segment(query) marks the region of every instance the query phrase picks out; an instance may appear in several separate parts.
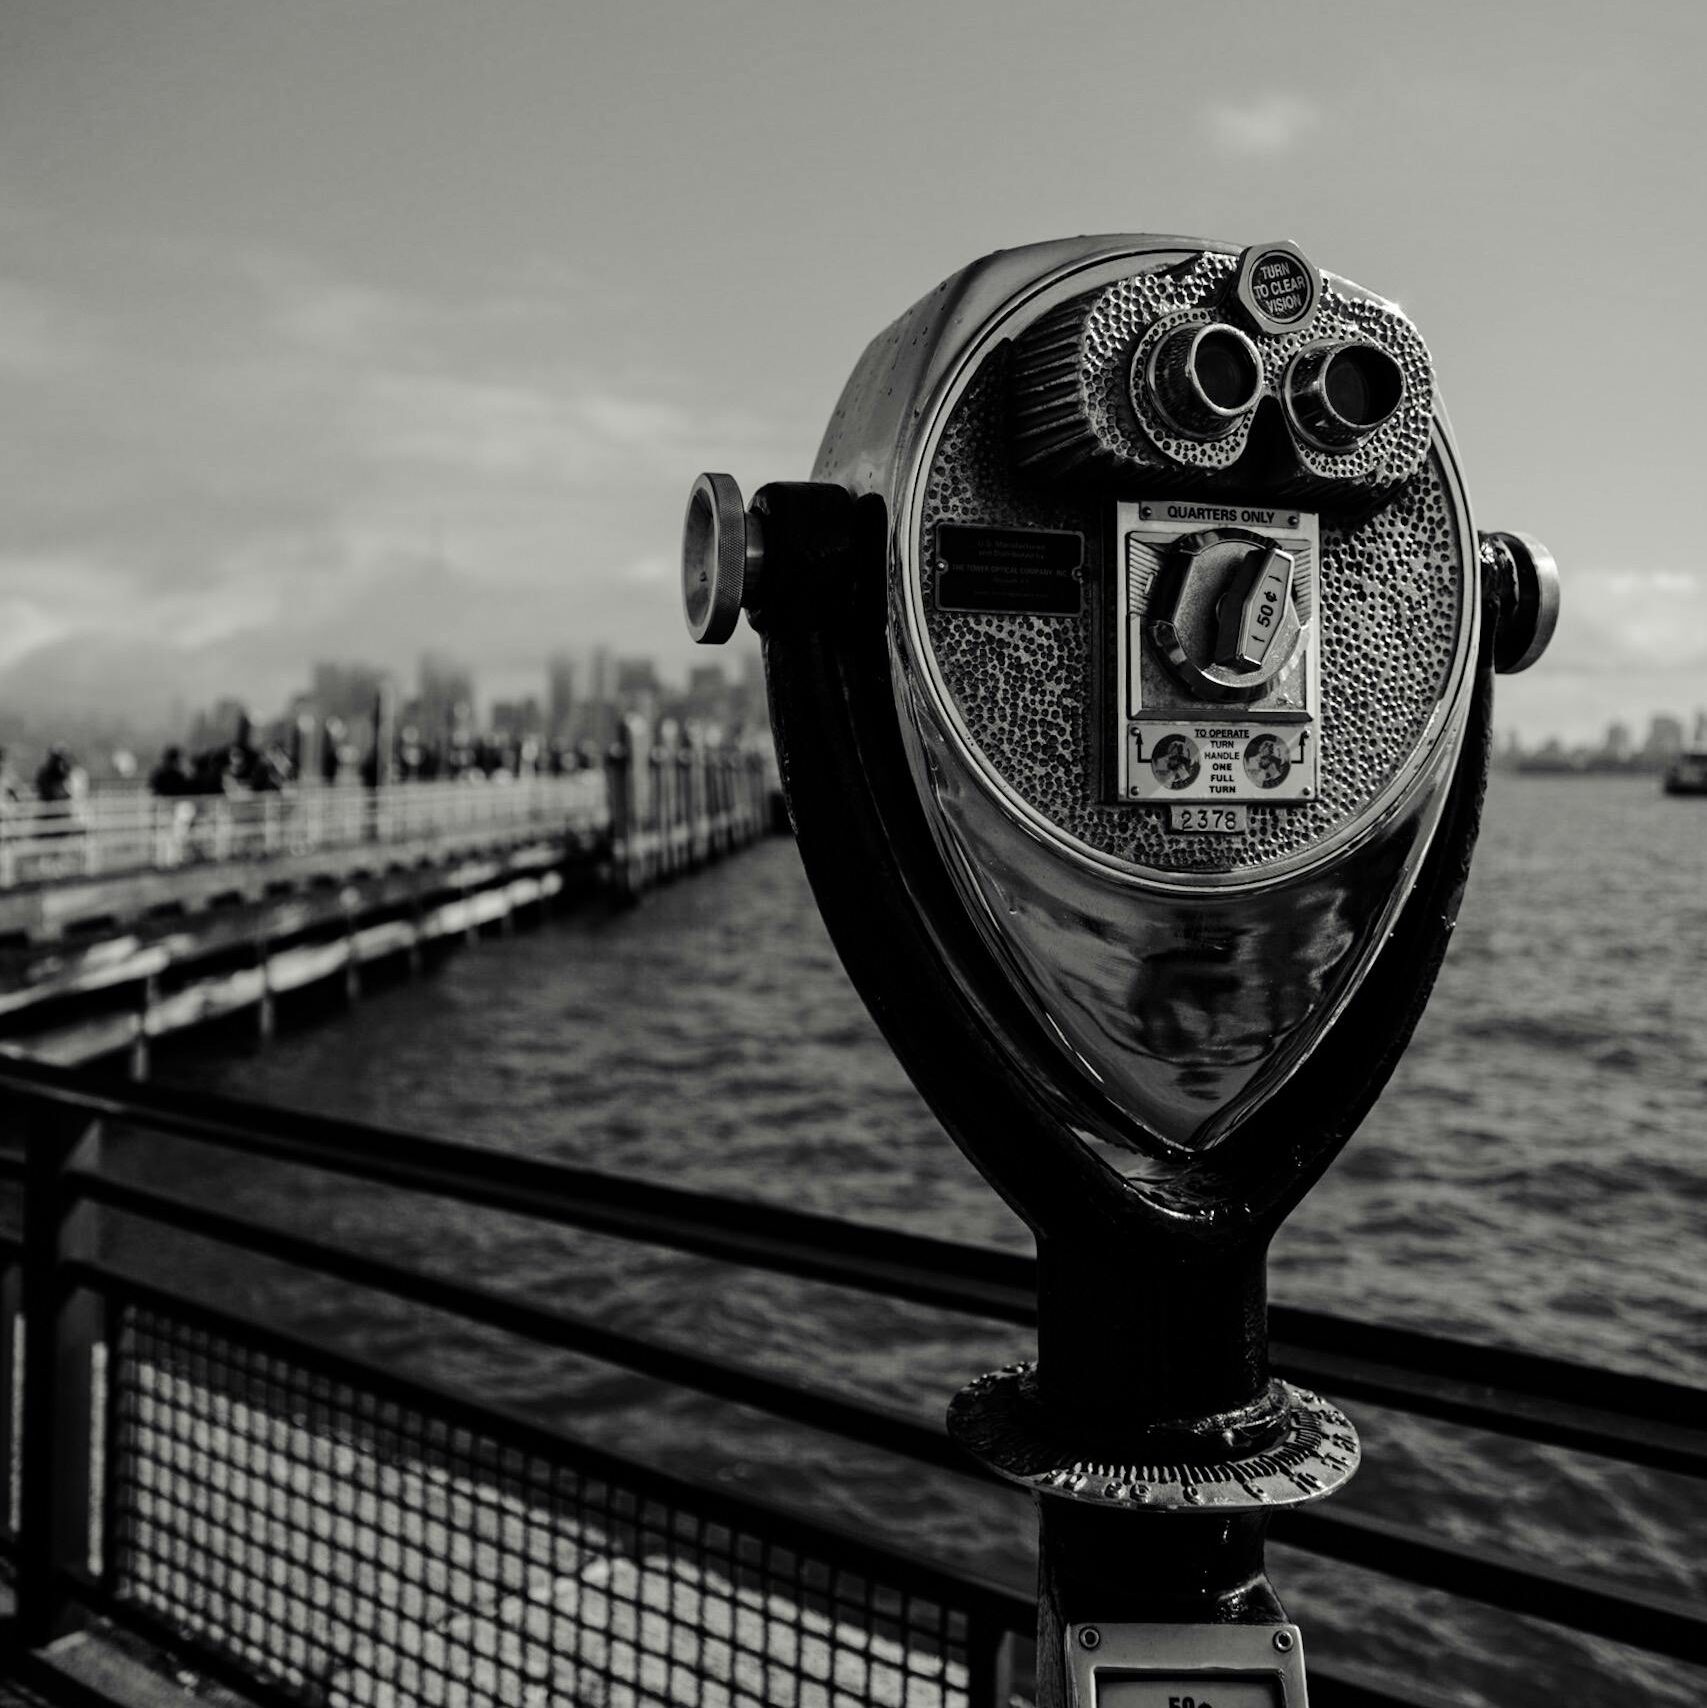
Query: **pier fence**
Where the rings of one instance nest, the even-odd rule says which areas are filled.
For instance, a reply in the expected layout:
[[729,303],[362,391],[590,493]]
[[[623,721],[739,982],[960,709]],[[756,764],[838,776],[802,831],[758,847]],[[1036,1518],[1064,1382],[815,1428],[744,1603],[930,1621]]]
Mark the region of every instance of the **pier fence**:
[[[388,1298],[880,1450],[903,1465],[980,1478],[935,1422],[525,1298],[180,1189],[149,1158],[170,1143],[390,1189],[403,1201],[469,1206],[1026,1328],[1035,1322],[1032,1259],[408,1134],[22,1062],[0,1064],[0,1174],[17,1195],[17,1225],[0,1245],[0,1371],[10,1373],[11,1405],[0,1405],[0,1552],[16,1573],[18,1665],[50,1670],[43,1646],[89,1622],[162,1647],[184,1666],[277,1708],[497,1708],[582,1702],[610,1708],[1005,1708],[1035,1615],[1029,1583],[997,1581],[889,1538],[809,1520],[715,1478],[708,1450],[665,1472],[503,1407],[465,1383],[401,1373],[386,1361],[265,1320],[135,1257],[184,1241],[336,1286],[352,1306]],[[1271,1317],[1279,1372],[1343,1398],[1697,1478],[1707,1474],[1707,1391],[1277,1308]],[[1681,1663],[1707,1664],[1707,1618],[1699,1606],[1454,1541],[1448,1532],[1333,1510],[1276,1514],[1275,1539],[1328,1558]],[[1435,1708],[1443,1699],[1421,1677],[1375,1677],[1332,1656],[1314,1657],[1311,1688],[1316,1708]]]
[[249,1012],[263,1037],[272,1031],[276,1004],[302,991],[341,985],[353,997],[373,963],[420,965],[434,949],[509,923],[555,899],[603,887],[624,899],[716,860],[779,827],[774,759],[763,745],[698,743],[667,723],[655,730],[634,718],[599,767],[554,777],[327,788],[233,797],[154,798],[139,791],[24,809],[0,802],[0,1052],[18,1052],[76,1066],[126,1051],[140,1073],[156,1038]]
[[401,782],[380,787],[311,785],[257,793],[158,796],[139,786],[107,788],[67,801],[0,800],[0,889],[145,872],[168,873],[225,862],[282,860],[330,851],[461,844],[558,828],[611,837],[622,885],[636,889],[663,873],[702,863],[771,818],[768,753],[755,744],[704,746],[666,728],[655,733],[636,718],[601,766],[557,775],[533,774],[497,779]]
[[609,822],[605,780],[598,770],[557,776],[530,776],[495,782],[432,781],[395,784],[382,788],[316,785],[253,794],[156,796],[141,788],[102,789],[76,801],[12,802],[0,815],[0,887],[143,870],[167,871],[211,861],[253,860],[568,823],[592,831]]

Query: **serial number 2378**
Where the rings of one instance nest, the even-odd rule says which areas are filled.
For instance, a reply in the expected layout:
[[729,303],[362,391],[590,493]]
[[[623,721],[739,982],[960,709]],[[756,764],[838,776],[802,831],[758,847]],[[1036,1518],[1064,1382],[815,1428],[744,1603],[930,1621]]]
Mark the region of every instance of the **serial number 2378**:
[[1245,831],[1248,827],[1248,809],[1242,805],[1182,804],[1170,807],[1170,829],[1174,831],[1228,833]]

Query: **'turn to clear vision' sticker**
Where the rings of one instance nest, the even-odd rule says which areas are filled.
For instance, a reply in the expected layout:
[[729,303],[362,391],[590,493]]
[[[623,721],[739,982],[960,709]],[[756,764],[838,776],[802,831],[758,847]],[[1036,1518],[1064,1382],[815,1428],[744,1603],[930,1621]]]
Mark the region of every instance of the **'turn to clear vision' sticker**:
[[1034,615],[1078,615],[1082,607],[1083,535],[1073,531],[1034,530],[942,523],[936,529],[937,567],[934,602],[939,610]]

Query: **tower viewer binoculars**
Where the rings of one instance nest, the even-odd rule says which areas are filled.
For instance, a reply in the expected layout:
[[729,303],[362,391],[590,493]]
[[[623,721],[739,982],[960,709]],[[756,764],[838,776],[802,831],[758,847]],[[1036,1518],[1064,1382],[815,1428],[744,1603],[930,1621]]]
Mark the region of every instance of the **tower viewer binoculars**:
[[744,609],[762,637],[781,774],[806,871],[843,961],[895,1052],[950,1133],[1038,1236],[1039,1360],[977,1380],[951,1406],[950,1428],[983,1463],[1042,1495],[1039,1701],[1145,1708],[1139,1687],[1300,1708],[1303,1652],[1262,1571],[1267,1513],[1330,1492],[1356,1468],[1356,1432],[1335,1407],[1268,1375],[1263,1274],[1268,1240],[1379,1095],[1428,997],[1466,878],[1486,773],[1492,678],[1538,658],[1557,618],[1557,569],[1528,535],[1476,533],[1427,347],[1399,307],[1319,268],[1295,245],[1128,235],[1047,243],[991,255],[952,276],[872,341],[835,406],[810,482],[765,485],[747,508],[729,476],[701,475],[688,502],[682,562],[687,623],[696,640],[725,640]]

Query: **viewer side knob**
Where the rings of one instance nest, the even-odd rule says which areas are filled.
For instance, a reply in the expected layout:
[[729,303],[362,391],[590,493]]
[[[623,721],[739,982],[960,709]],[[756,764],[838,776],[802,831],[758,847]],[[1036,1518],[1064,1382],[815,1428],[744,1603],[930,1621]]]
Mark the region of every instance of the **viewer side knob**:
[[1552,555],[1534,536],[1514,531],[1481,533],[1482,549],[1490,555],[1497,575],[1499,618],[1494,648],[1494,667],[1499,674],[1514,674],[1526,669],[1544,654],[1557,624],[1560,601],[1559,571]]
[[732,635],[742,608],[754,605],[763,559],[763,528],[758,516],[747,513],[738,484],[726,473],[701,473],[692,487],[684,520],[682,558],[684,612],[689,633],[698,644],[722,644]]

